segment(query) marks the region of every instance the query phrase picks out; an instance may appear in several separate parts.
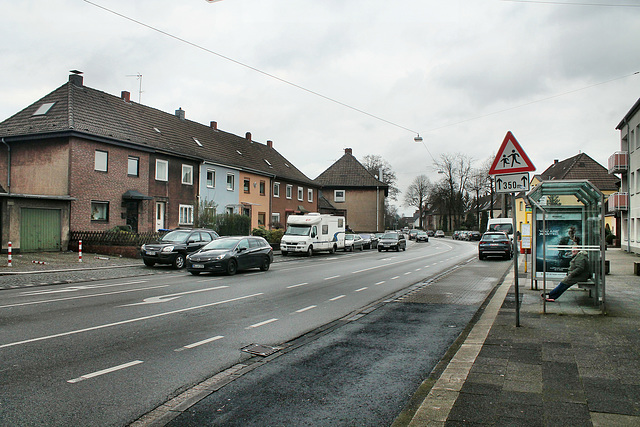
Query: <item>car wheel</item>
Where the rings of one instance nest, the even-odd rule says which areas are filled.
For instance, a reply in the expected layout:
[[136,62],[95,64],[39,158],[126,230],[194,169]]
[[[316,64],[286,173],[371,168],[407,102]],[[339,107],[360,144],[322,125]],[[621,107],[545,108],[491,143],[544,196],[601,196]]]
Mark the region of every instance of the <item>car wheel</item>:
[[190,271],[191,274],[195,276],[198,276],[200,273],[200,271]]
[[144,264],[149,267],[153,267],[155,264],[155,262],[148,260],[144,259],[146,260],[143,260]]
[[266,256],[263,260],[261,265],[260,268],[261,271],[268,271],[270,267],[270,259],[267,257]]
[[406,246],[405,246],[401,249],[404,251],[406,251]]
[[227,274],[231,276],[231,275],[235,275],[237,271],[237,262],[233,259],[232,259],[228,261],[227,268]]
[[313,255],[313,249],[311,245],[308,248],[307,252],[307,256],[310,257]]
[[175,256],[174,260],[172,264],[175,269],[182,269],[185,265],[185,256],[182,254],[179,253]]
[[286,251],[281,251],[281,255],[283,256],[287,256],[288,252]]
[[479,254],[479,260],[484,260],[485,258],[486,257],[482,254]]
[[381,252],[382,250],[379,246],[378,248],[378,252]]
[[362,246],[360,246],[360,251],[363,251],[364,249],[364,247]]
[[400,251],[400,247],[398,246],[397,245],[395,249],[397,253],[398,252]]
[[335,253],[337,249],[336,245],[333,245],[330,250],[329,252],[330,254],[334,254]]

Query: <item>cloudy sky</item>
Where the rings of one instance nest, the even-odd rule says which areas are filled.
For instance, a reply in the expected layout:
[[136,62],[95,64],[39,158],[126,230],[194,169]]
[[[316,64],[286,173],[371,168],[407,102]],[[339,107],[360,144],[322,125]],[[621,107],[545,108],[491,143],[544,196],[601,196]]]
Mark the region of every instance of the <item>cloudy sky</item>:
[[[621,147],[616,126],[640,96],[640,48],[640,0],[523,1],[481,0],[225,0],[210,3],[204,0],[22,0],[0,2],[0,122],[68,81],[69,70],[82,70],[86,86],[119,96],[121,90],[131,91],[133,100],[172,113],[181,106],[189,119],[205,124],[217,120],[219,128],[242,136],[249,130],[256,142],[274,141],[274,147],[309,177],[315,178],[351,147],[357,159],[369,154],[383,156],[397,173],[397,185],[403,192],[417,174],[426,174],[433,181],[440,179],[432,163],[444,153],[463,153],[474,158],[477,166],[497,152],[507,131],[511,131],[540,173],[556,159],[564,159],[583,151],[605,166],[608,156]],[[402,195],[396,204],[404,214],[412,210],[402,206]],[[417,132],[424,138],[422,145],[413,142]]]

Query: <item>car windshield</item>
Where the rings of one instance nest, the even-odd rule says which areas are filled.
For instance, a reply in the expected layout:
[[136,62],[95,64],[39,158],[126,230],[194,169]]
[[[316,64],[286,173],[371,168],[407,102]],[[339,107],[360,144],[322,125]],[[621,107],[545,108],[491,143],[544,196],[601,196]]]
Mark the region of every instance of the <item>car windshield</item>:
[[311,227],[307,225],[289,225],[287,229],[285,234],[290,235],[301,236],[305,236],[309,235],[309,234]]
[[202,248],[203,251],[214,250],[226,250],[233,249],[238,243],[239,239],[226,239],[222,239],[214,240],[209,243]]
[[345,240],[354,240],[354,235],[350,234],[346,234],[345,236]]
[[505,241],[507,240],[507,236],[503,234],[485,234],[482,239],[484,241]]
[[170,232],[163,236],[160,240],[162,242],[183,242],[187,239],[191,232],[188,230],[175,230]]
[[398,239],[398,233],[386,233],[380,238],[385,239]]
[[512,224],[496,224],[491,226],[491,231],[505,232],[508,234],[513,234],[512,229]]

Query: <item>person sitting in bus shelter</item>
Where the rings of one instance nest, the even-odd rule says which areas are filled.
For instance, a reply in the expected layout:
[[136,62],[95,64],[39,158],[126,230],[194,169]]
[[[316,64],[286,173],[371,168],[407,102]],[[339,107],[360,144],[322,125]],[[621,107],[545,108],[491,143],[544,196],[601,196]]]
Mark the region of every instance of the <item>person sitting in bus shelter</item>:
[[590,277],[588,257],[586,251],[581,251],[578,246],[572,246],[572,256],[567,274],[565,278],[551,291],[547,295],[543,294],[541,295],[544,300],[548,302],[554,302],[569,288],[576,283],[588,280]]

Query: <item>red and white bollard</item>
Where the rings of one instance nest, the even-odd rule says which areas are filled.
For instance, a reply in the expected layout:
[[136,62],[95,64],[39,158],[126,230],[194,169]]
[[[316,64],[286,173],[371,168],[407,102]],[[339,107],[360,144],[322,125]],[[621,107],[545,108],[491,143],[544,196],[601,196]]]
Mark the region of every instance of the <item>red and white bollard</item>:
[[79,262],[82,262],[82,240],[79,240]]
[[8,267],[11,267],[12,265],[12,244],[9,240],[8,245]]

